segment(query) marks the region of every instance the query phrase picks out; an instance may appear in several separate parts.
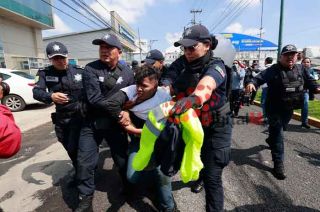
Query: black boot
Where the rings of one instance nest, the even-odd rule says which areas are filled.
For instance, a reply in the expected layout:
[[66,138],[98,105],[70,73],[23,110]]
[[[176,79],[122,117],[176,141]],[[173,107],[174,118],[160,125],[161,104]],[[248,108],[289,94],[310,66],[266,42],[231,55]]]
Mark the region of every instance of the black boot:
[[303,128],[310,129],[311,128],[309,124],[305,123],[302,123],[301,126]]
[[74,211],[77,212],[91,212],[93,211],[92,202],[93,200],[93,196],[80,196],[79,199],[80,201],[78,206],[76,210]]
[[280,162],[274,162],[273,175],[279,180],[284,180],[286,177],[284,167],[284,165],[282,161]]
[[200,193],[203,189],[204,184],[202,179],[198,179],[200,180],[195,181],[193,185],[191,187],[191,191],[194,193]]

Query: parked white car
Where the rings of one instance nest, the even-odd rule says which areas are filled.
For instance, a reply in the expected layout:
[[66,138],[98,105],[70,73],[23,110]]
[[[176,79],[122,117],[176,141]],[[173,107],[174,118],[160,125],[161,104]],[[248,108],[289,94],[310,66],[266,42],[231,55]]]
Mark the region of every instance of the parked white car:
[[2,104],[3,104],[10,108],[10,110],[14,112],[18,111],[22,111],[25,107],[26,105],[31,104],[38,103],[40,102],[34,99],[33,100],[33,95],[32,90],[35,85],[35,83],[34,79],[29,79],[33,77],[29,75],[28,78],[14,73],[15,71],[19,72],[20,71],[8,69],[0,68],[0,73],[2,73],[3,77],[3,81],[7,83],[10,87],[10,94],[6,96],[2,99]]

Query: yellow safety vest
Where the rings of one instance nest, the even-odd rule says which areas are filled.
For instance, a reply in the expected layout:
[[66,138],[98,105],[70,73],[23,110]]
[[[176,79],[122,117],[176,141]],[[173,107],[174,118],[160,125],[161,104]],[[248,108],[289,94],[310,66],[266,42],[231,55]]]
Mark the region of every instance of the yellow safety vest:
[[[203,164],[200,157],[201,149],[203,142],[204,134],[202,126],[200,121],[193,109],[189,109],[189,110],[179,116],[180,124],[179,126],[182,131],[182,138],[185,143],[185,147],[181,165],[180,170],[181,178],[184,183],[191,181],[197,180],[199,177],[199,171],[203,168]],[[169,101],[161,104],[160,106],[154,109],[149,112],[148,117],[143,127],[141,136],[140,141],[140,146],[139,150],[135,156],[133,160],[133,168],[137,171],[141,171],[146,168],[149,163],[152,154],[154,150],[155,143],[162,130],[163,130],[167,121],[168,121],[169,113],[175,103],[173,101]]]

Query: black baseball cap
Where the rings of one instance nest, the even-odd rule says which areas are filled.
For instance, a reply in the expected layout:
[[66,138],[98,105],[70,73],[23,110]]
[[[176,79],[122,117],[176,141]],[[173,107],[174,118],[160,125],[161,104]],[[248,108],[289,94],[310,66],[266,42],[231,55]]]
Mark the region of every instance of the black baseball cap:
[[145,63],[151,65],[155,63],[157,61],[163,61],[164,59],[164,57],[162,53],[160,53],[162,52],[156,49],[152,50],[150,50],[147,54],[145,61]]
[[281,55],[283,54],[292,53],[293,52],[298,53],[297,49],[295,45],[290,44],[288,45],[287,45],[282,48]]
[[112,46],[118,48],[120,51],[122,48],[122,46],[117,36],[113,34],[107,34],[102,37],[103,38],[93,40],[92,43],[92,44],[97,45],[102,45],[100,44],[105,43],[109,45],[110,46]]
[[68,51],[65,45],[59,42],[53,41],[55,42],[51,42],[47,45],[46,50],[47,57],[50,59],[56,56],[58,56],[67,57],[68,55]]
[[207,40],[211,41],[211,36],[208,30],[205,26],[198,24],[200,25],[195,25],[191,27],[186,29],[183,34],[183,38],[180,40],[174,43],[174,46],[177,47],[181,45],[185,47],[189,47],[194,45],[198,43],[199,42],[207,41]]

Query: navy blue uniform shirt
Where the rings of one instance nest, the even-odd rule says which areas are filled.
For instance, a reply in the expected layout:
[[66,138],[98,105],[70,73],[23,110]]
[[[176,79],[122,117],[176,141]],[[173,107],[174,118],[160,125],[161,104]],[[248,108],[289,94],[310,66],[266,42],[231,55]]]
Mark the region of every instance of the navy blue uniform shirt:
[[48,104],[52,103],[51,95],[55,92],[59,92],[67,94],[69,99],[69,102],[65,104],[56,104],[56,110],[60,112],[76,112],[79,108],[79,102],[83,100],[83,89],[82,78],[83,68],[76,66],[72,65],[68,65],[67,70],[57,70],[52,66],[47,67],[44,69],[40,69],[37,74],[36,79],[36,85],[33,89],[33,95],[34,99],[42,102]]
[[99,60],[97,60],[86,65],[85,70],[83,76],[83,83],[87,100],[89,104],[89,113],[95,116],[107,116],[107,115],[103,108],[106,106],[103,101],[121,89],[130,85],[134,84],[134,77],[133,72],[128,66],[124,65],[118,63],[115,69],[111,70],[107,65]]

